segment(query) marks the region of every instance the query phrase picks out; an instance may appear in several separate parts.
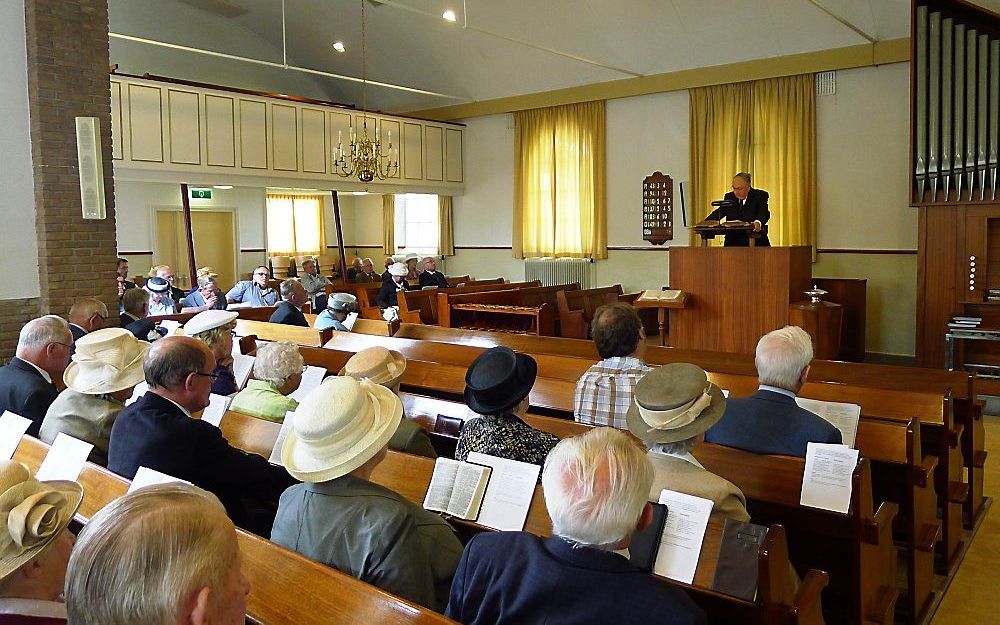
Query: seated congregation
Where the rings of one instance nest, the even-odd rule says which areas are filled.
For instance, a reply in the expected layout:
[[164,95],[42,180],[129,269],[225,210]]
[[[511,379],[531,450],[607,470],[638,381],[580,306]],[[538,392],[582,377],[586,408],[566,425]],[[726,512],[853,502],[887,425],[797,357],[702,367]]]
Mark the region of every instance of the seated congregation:
[[[714,622],[691,589],[655,575],[629,558],[632,539],[654,525],[654,505],[665,490],[709,500],[713,526],[751,520],[746,497],[730,476],[717,475],[692,453],[704,441],[749,452],[803,458],[809,443],[841,443],[840,430],[794,403],[814,359],[810,335],[792,325],[762,336],[755,352],[759,387],[750,397],[729,398],[701,367],[686,362],[648,366],[639,356],[645,335],[635,309],[619,302],[597,308],[590,329],[600,359],[578,377],[572,407],[577,429],[568,437],[545,429],[545,419],[530,414],[539,380],[539,359],[503,345],[482,350],[465,368],[463,400],[467,413],[451,452],[461,462],[476,454],[537,466],[542,509],[551,529],[495,532],[426,509],[406,490],[407,468],[443,454],[425,423],[404,409],[414,398],[402,390],[410,363],[402,352],[376,345],[353,352],[323,381],[305,388],[309,349],[283,340],[261,341],[246,355],[237,341],[238,312],[225,310],[225,301],[275,306],[271,322],[305,326],[302,307],[326,288],[303,278],[268,287],[265,267],[223,295],[207,272],[193,293],[174,293],[170,268],[162,268],[140,288],[121,280],[121,327],[104,327],[109,311],[97,300],[78,300],[65,320],[52,314],[30,321],[21,330],[15,358],[0,370],[0,408],[30,420],[26,433],[52,445],[63,434],[94,445],[88,459],[129,481],[150,469],[177,482],[141,488],[108,504],[88,521],[74,543],[68,529],[84,493],[77,481],[36,481],[20,463],[0,463],[0,512],[8,538],[0,581],[0,623],[243,623],[251,590],[243,571],[236,527],[460,623],[633,622],[655,615],[658,621],[678,624]],[[225,427],[204,419],[214,396],[227,396],[228,413],[281,429],[270,460],[224,435]],[[387,304],[409,283],[448,285],[430,263],[419,273],[414,263],[389,263],[378,297]],[[337,331],[356,302],[349,294],[335,293],[318,319]],[[165,336],[148,316],[155,307],[174,315],[180,306],[191,312],[178,335]],[[247,380],[238,375],[237,359],[254,356]],[[371,263],[366,261],[349,269],[362,281]]]

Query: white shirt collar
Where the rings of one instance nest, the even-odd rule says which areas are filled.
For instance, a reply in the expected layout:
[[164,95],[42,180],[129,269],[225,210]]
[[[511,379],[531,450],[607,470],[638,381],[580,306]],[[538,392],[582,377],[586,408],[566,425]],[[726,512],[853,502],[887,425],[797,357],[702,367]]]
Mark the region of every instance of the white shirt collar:
[[16,615],[60,619],[67,619],[67,614],[65,603],[32,599],[14,598],[0,598],[0,614]]
[[24,362],[28,364],[36,370],[48,383],[52,384],[52,379],[48,372],[39,367],[35,364],[25,359],[20,359]]
[[772,392],[784,395],[794,399],[797,395],[795,393],[789,390],[781,388],[768,385],[760,384],[757,390],[763,390]]
[[649,454],[665,457],[670,457],[680,459],[690,463],[700,468],[704,469],[703,465],[689,452],[686,452],[682,454],[669,454],[654,450],[649,450]]

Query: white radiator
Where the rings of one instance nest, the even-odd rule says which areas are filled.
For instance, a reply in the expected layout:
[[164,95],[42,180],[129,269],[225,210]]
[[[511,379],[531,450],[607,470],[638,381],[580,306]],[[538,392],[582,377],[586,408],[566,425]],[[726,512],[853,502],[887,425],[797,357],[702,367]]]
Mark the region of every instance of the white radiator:
[[572,283],[577,281],[584,290],[592,287],[594,262],[590,259],[561,258],[530,258],[525,260],[525,281],[540,280],[543,286]]

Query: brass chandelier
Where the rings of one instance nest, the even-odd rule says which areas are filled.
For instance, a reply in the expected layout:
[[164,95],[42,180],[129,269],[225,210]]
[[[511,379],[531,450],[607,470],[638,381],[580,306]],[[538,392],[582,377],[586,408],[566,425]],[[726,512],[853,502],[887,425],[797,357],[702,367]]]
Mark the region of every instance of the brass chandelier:
[[351,127],[349,148],[346,152],[339,132],[338,141],[334,162],[334,169],[341,178],[356,178],[365,183],[369,183],[376,179],[383,180],[395,176],[399,168],[398,148],[393,148],[391,131],[388,132],[388,144],[384,153],[378,136],[377,127],[374,129],[375,137],[369,135],[367,125],[366,27],[365,14],[365,0],[361,0],[361,49],[362,69],[361,73],[363,102],[362,113],[363,124],[360,136],[356,136],[354,126]]

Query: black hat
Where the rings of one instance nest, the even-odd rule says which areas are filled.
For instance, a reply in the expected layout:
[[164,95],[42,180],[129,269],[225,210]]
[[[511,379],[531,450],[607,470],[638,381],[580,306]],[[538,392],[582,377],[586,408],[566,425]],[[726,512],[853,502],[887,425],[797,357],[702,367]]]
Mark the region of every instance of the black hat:
[[465,402],[474,412],[485,415],[502,413],[516,406],[528,395],[535,381],[537,372],[537,363],[531,356],[517,353],[506,347],[494,347],[483,352],[470,365],[466,375]]

